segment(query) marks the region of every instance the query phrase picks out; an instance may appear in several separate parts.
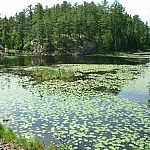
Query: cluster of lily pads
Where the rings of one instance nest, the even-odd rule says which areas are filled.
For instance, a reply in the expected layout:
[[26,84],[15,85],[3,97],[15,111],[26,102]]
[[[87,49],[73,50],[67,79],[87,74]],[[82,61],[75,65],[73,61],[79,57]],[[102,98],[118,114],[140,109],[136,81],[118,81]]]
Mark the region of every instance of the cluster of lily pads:
[[[150,146],[150,130],[149,126],[150,122],[149,115],[150,117],[150,111],[146,104],[141,104],[135,101],[132,101],[127,98],[118,97],[118,93],[128,85],[134,85],[138,78],[142,76],[148,69],[143,65],[100,65],[74,64],[70,65],[66,64],[58,65],[59,69],[65,69],[75,73],[75,80],[68,81],[60,80],[53,80],[50,82],[43,82],[35,80],[30,76],[19,76],[12,73],[2,73],[0,77],[0,119],[9,118],[9,126],[13,128],[16,133],[24,135],[25,138],[29,138],[35,136],[45,141],[45,145],[52,141],[55,143],[66,143],[69,145],[69,149],[89,149],[93,150],[100,149],[130,149],[134,147],[138,147],[142,149],[148,149]],[[26,71],[30,71],[36,68],[29,67],[31,68],[25,68]],[[138,86],[144,86],[142,84]]]
[[[48,90],[53,90],[51,91],[52,93],[55,89],[55,93],[60,93],[61,96],[64,95],[72,94],[80,97],[84,95],[92,96],[93,95],[102,93],[103,94],[111,93],[116,94],[126,85],[132,80],[136,80],[137,76],[143,73],[145,68],[141,65],[136,66],[128,65],[95,65],[81,64],[83,65],[77,64],[64,64],[62,65],[57,65],[57,69],[62,70],[67,70],[67,72],[70,68],[70,72],[74,72],[75,77],[73,82],[69,82],[60,80],[56,80],[52,82],[44,82],[40,85],[45,84],[43,85],[52,87]],[[45,69],[45,70],[49,68],[45,67],[39,67],[39,70]],[[27,70],[36,70],[33,68],[27,68]],[[38,85],[37,85],[38,88],[42,87]],[[42,91],[43,87],[42,88],[38,90]]]

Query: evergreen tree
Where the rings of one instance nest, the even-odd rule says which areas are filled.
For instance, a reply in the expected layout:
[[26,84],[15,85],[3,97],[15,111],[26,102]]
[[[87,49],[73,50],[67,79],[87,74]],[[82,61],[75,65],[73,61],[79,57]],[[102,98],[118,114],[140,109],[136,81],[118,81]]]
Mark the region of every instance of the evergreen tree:
[[11,48],[9,47],[10,45],[10,28],[8,20],[6,16],[1,20],[2,25],[1,23],[1,42],[3,47],[6,48]]
[[120,1],[115,0],[110,7],[107,0],[103,0],[101,4],[97,4],[85,2],[79,5],[76,2],[73,6],[65,0],[62,4],[57,4],[50,8],[46,7],[44,10],[43,5],[39,3],[34,6],[30,5],[25,9],[14,16],[10,17],[8,20],[6,16],[4,18],[0,18],[0,45],[11,49],[28,50],[32,50],[33,48],[30,41],[36,40],[38,44],[38,51],[41,52],[41,50],[51,52],[57,50],[64,50],[69,52],[74,51],[89,53],[94,53],[96,49],[96,51],[108,53],[122,52],[135,52],[138,50],[143,50],[146,48],[150,48],[150,28],[147,22],[145,23],[140,19],[138,15],[132,17],[126,12],[124,7],[118,2]]

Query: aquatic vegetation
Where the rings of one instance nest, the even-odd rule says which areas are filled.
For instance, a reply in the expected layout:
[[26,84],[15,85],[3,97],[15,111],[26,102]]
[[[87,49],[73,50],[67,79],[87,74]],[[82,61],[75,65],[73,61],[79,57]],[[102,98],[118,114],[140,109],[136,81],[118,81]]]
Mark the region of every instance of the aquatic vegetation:
[[[146,72],[149,71],[144,65],[85,65],[75,64],[70,65],[64,64],[66,65],[58,65],[59,69],[64,68],[67,70],[69,69],[75,73],[75,80],[70,81],[66,80],[51,80],[51,82],[44,81],[39,83],[38,80],[33,80],[33,77],[24,76],[20,76],[8,73],[2,73],[0,77],[0,119],[7,118],[11,118],[8,122],[15,132],[27,138],[34,136],[38,137],[46,141],[45,145],[49,144],[46,139],[50,139],[54,143],[61,142],[60,138],[70,145],[72,145],[71,149],[93,149],[91,150],[100,149],[130,149],[134,147],[138,147],[142,149],[147,149],[150,147],[149,142],[150,130],[149,126],[150,122],[149,118],[150,114],[149,108],[147,107],[147,103],[140,104],[139,101],[131,100],[127,97],[118,96],[120,92],[124,89],[127,91],[129,90],[128,85],[144,92],[147,90],[145,78],[149,81],[150,77]],[[35,69],[37,69],[34,67],[24,69],[29,71]],[[145,72],[146,76],[142,77]]]
[[44,149],[46,150],[71,150],[71,148],[67,146],[65,146],[61,144],[51,144]]
[[68,80],[74,78],[74,72],[69,70],[57,68],[48,67],[50,68],[46,67],[44,68],[38,68],[34,69],[32,73],[32,77],[34,77],[36,79],[41,79],[39,80],[46,81],[55,79]]

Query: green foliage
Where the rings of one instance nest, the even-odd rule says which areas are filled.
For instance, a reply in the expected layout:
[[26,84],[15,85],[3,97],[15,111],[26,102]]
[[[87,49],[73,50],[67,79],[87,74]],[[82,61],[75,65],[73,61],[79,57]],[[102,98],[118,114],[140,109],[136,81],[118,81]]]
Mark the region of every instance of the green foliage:
[[29,143],[29,148],[27,149],[33,149],[37,150],[35,149],[42,150],[44,149],[44,145],[42,141],[35,139],[37,140],[33,139],[31,139],[27,142]]
[[[7,48],[23,50],[22,49],[30,50],[35,49],[30,45],[31,40],[36,39],[40,40],[40,45],[44,51],[51,52],[55,50],[62,50],[74,52],[84,50],[85,54],[86,53],[102,52],[111,53],[123,51],[124,52],[134,52],[138,50],[142,50],[150,47],[150,28],[147,22],[145,23],[140,19],[138,15],[131,17],[131,15],[127,14],[125,9],[117,0],[113,2],[113,4],[109,6],[108,1],[104,0],[102,4],[95,5],[94,2],[89,3],[85,2],[79,5],[77,3],[73,6],[69,3],[65,1],[60,5],[58,4],[50,8],[46,7],[46,9],[43,8],[42,4],[39,3],[33,7],[32,5],[29,5],[27,9],[25,9],[14,16],[9,18],[5,17],[0,20],[0,44]],[[94,48],[90,48],[89,52],[89,43],[96,43]]]
[[24,45],[24,49],[30,51],[32,50],[31,42],[29,41],[25,43],[27,44]]
[[73,79],[75,75],[73,71],[64,69],[56,68],[38,68],[34,70],[33,69],[32,76],[33,78],[42,80],[43,81],[53,80],[57,79],[64,80],[68,80]]
[[1,123],[0,126],[0,139],[4,138],[5,140],[9,142],[9,141],[14,140],[16,139],[16,135],[14,133],[10,128],[5,128]]
[[0,139],[3,138],[5,131],[5,129],[3,125],[1,123],[0,126]]
[[105,34],[104,34],[102,38],[103,40],[103,48],[107,50],[104,52],[108,52],[112,50],[111,49],[113,44],[113,38],[110,30],[107,30]]
[[11,141],[16,139],[16,135],[15,134],[12,130],[13,129],[8,128],[6,129],[5,130],[4,135],[4,139],[7,141]]
[[16,145],[19,145],[23,147],[28,150],[34,149],[35,150],[44,150],[44,146],[43,142],[37,139],[32,138],[28,140],[21,137],[16,140]]

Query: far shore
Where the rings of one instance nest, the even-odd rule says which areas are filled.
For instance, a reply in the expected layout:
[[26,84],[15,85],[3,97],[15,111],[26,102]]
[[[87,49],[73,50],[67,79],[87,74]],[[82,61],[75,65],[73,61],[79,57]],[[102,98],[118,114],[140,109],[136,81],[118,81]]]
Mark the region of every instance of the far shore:
[[4,52],[0,51],[0,56],[38,56],[36,55],[43,56],[55,56],[53,57],[58,56],[75,56],[73,57],[80,56],[99,56],[112,57],[129,58],[137,58],[141,59],[150,58],[150,49],[147,49],[143,51],[139,51],[135,53],[126,53],[122,52],[114,53],[107,53],[101,52],[101,53],[85,54],[80,55],[82,54],[80,54],[63,51],[59,51],[49,52],[51,53],[47,52],[44,52],[44,51],[40,53],[36,52],[28,51],[23,51],[19,52],[19,50],[9,50],[8,52]]

